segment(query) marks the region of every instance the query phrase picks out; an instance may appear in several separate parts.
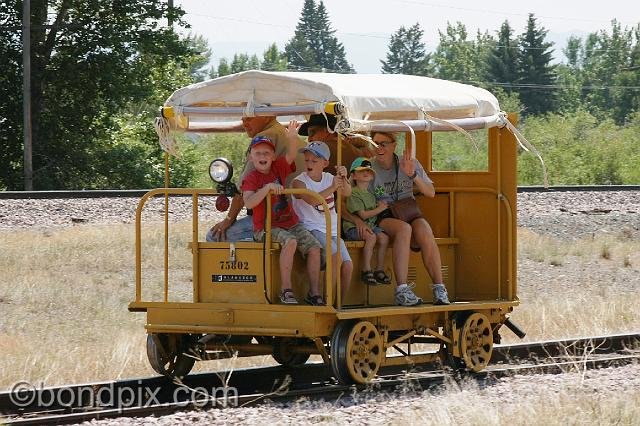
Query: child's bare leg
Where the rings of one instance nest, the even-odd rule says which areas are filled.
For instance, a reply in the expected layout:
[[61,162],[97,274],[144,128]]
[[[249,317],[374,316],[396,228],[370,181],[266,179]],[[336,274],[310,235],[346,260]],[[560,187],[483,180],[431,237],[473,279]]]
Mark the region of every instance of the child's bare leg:
[[353,269],[353,263],[350,261],[343,261],[341,267],[341,300],[344,302],[351,280]]
[[282,246],[280,254],[279,264],[281,280],[281,289],[283,290],[292,288],[291,275],[292,271],[293,259],[297,246],[297,242],[295,239],[291,238]]
[[389,238],[387,234],[383,232],[376,234],[378,246],[377,255],[377,265],[376,270],[384,270],[385,261],[386,253],[389,243]]
[[311,295],[321,295],[320,286],[320,262],[321,264],[320,255],[320,247],[314,247],[308,250],[306,255],[307,261],[307,268],[310,286],[310,291]]
[[362,271],[371,271],[371,260],[373,252],[374,247],[376,243],[376,235],[372,233],[368,233],[365,239],[365,244],[363,249],[362,264]]

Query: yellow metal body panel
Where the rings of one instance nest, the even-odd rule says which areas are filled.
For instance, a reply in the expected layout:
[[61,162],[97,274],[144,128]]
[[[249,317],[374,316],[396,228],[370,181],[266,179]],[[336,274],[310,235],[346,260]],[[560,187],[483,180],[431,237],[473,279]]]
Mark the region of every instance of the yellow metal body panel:
[[230,303],[266,303],[266,298],[264,292],[264,270],[263,243],[240,242],[232,245],[225,243],[198,243],[198,261],[199,267],[198,272],[199,302]]
[[148,332],[159,333],[163,332],[182,333],[188,333],[192,332],[260,336],[260,335],[277,336],[315,337],[330,335],[334,325],[337,320],[334,309],[325,307],[270,305],[211,304],[203,303],[186,304],[172,303],[165,303],[147,307],[147,321],[146,328]]

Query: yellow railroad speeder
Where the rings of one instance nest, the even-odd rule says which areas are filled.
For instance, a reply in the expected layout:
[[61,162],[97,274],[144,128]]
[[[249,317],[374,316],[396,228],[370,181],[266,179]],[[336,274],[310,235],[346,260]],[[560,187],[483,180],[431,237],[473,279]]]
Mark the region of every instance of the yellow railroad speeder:
[[[516,139],[515,116],[502,113],[495,97],[486,90],[467,85],[418,76],[247,71],[184,87],[175,92],[165,103],[156,124],[163,148],[171,154],[173,132],[241,132],[240,118],[244,116],[276,115],[282,123],[293,117],[303,121],[311,114],[336,114],[340,144],[346,135],[363,134],[376,130],[404,134],[405,147],[424,167],[436,188],[435,198],[415,197],[432,228],[441,254],[443,275],[451,305],[432,305],[429,276],[418,252],[410,252],[409,276],[424,304],[408,307],[394,305],[394,286],[366,287],[359,278],[362,241],[346,242],[356,271],[344,301],[331,284],[330,273],[323,273],[325,306],[279,304],[280,281],[278,265],[279,245],[271,242],[268,224],[265,242],[204,242],[204,234],[212,223],[199,224],[199,197],[224,197],[225,185],[218,185],[218,190],[175,188],[166,187],[149,191],[138,204],[136,227],[136,295],[128,310],[146,312],[147,352],[151,365],[158,373],[170,376],[188,375],[195,361],[220,358],[233,353],[242,356],[271,354],[278,363],[291,367],[304,364],[311,354],[319,354],[341,383],[365,383],[373,380],[381,366],[442,360],[476,372],[487,367],[502,324],[520,335],[524,335],[507,317],[518,304],[516,276]],[[188,195],[192,200],[190,301],[171,301],[169,237],[171,229],[165,212],[164,294],[150,300],[143,298],[143,254],[141,236],[142,208],[150,198]],[[486,129],[486,148],[477,154],[486,156],[482,170],[434,170],[436,132],[463,132]],[[306,275],[304,262],[296,256],[292,277],[295,294],[304,294]],[[232,173],[223,170],[222,180],[227,181]],[[392,246],[386,255],[390,271]],[[217,162],[215,166],[228,167],[226,162]]]

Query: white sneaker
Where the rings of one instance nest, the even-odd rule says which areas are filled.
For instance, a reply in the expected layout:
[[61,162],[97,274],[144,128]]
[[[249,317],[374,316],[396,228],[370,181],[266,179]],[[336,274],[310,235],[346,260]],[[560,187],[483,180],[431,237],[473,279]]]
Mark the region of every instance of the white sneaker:
[[448,294],[446,288],[443,284],[435,284],[432,286],[433,298],[433,305],[449,305],[450,303],[448,298]]
[[413,306],[418,305],[422,303],[422,299],[416,296],[412,289],[414,286],[414,284],[409,285],[407,284],[402,284],[397,287],[395,293],[395,304],[402,306]]

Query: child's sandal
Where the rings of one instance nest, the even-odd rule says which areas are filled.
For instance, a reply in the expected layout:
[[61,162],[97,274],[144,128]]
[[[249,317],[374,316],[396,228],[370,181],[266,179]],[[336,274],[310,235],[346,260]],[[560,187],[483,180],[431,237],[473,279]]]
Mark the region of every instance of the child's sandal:
[[382,270],[377,270],[373,272],[373,274],[374,278],[377,283],[386,285],[391,283],[391,281],[390,277],[386,275],[386,273]]
[[369,270],[370,271],[362,271],[361,274],[361,279],[365,284],[370,285],[377,285],[378,283],[376,280],[373,272]]

